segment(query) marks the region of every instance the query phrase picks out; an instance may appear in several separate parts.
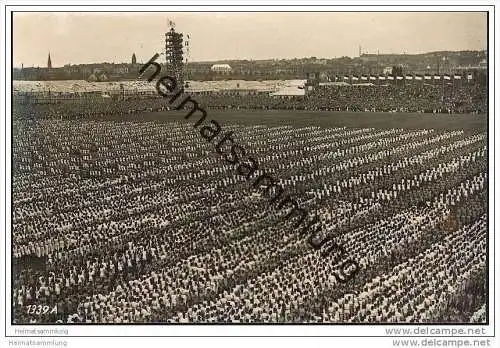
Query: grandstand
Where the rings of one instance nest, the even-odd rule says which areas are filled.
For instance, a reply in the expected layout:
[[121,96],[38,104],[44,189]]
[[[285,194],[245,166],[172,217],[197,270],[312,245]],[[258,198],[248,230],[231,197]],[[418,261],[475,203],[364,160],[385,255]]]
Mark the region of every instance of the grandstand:
[[[487,107],[486,84],[479,82],[466,82],[458,80],[446,84],[444,78],[438,83],[429,84],[421,82],[383,84],[335,82],[321,83],[317,86],[307,86],[307,80],[244,81],[240,80],[218,81],[187,81],[184,89],[185,93],[198,96],[198,100],[207,108],[274,109],[317,110],[375,112],[465,113],[485,114]],[[65,100],[84,99],[88,100],[87,104],[115,104],[125,99],[131,99],[130,104],[147,105],[158,110],[165,107],[165,103],[156,93],[155,86],[143,80],[118,82],[56,81],[14,81],[14,98],[21,103],[64,103]],[[101,101],[103,97],[117,100]],[[126,111],[134,112],[134,106]],[[144,97],[152,100],[143,102]],[[83,100],[76,103],[85,103]]]

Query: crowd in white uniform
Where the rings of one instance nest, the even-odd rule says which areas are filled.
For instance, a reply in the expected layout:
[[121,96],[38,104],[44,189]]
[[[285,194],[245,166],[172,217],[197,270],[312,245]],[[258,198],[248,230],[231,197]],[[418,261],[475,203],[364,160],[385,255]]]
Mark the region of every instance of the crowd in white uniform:
[[[434,322],[443,319],[481,321],[485,294],[484,281],[487,232],[486,217],[488,177],[485,134],[457,131],[249,126],[236,125],[226,126],[264,170],[277,178],[284,188],[320,217],[324,235],[332,235],[346,253],[328,252],[329,244],[315,252],[277,206],[270,206],[265,193],[253,187],[186,123],[138,122],[61,121],[17,122],[14,127],[12,195],[12,210],[14,267],[12,300],[15,322],[121,323],[134,322]],[[357,261],[359,268],[352,281],[342,285],[336,278],[345,260]],[[24,310],[28,304],[57,305],[58,312],[34,317]],[[451,248],[461,248],[457,254]]]

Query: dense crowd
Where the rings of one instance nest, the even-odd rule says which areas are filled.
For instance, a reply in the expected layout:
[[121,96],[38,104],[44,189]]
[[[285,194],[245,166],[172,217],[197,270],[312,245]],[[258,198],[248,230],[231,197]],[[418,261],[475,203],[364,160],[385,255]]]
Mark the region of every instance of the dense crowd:
[[[225,130],[234,132],[245,149],[294,196],[305,198],[300,204],[319,215],[323,231],[318,238],[332,238],[319,250],[312,249],[303,235],[276,205],[269,205],[265,190],[253,188],[203,140],[189,124],[172,122],[114,122],[63,118],[88,113],[133,111],[134,99],[121,104],[119,111],[98,102],[85,112],[77,103],[70,112],[57,105],[43,105],[31,109],[34,116],[50,111],[57,120],[14,120],[13,131],[12,223],[13,273],[12,303],[15,323],[243,322],[481,322],[485,320],[488,180],[486,134],[457,131],[390,129],[228,125]],[[356,261],[359,267],[354,278],[345,284],[337,280],[347,260]],[[30,304],[58,309],[39,314],[28,311]],[[148,99],[142,108],[157,108],[157,99]],[[332,244],[341,244],[346,251],[340,256]],[[26,113],[21,105],[16,112]]]
[[454,113],[483,113],[487,111],[487,94],[484,86],[477,84],[470,85],[464,84],[452,87],[448,86],[414,84],[402,87],[392,85],[382,86],[353,86],[349,87],[341,86],[325,86],[319,87],[306,97],[305,104],[307,109],[320,110],[351,111],[394,112]]
[[[470,84],[465,83],[454,87],[422,84],[403,86],[318,86],[304,96],[273,96],[268,93],[246,94],[214,92],[200,93],[193,93],[192,97],[203,107],[210,109],[227,109],[246,110],[251,109],[264,110],[314,110],[364,112],[401,112],[434,113],[487,113],[487,95],[485,86],[478,84]],[[119,98],[86,98],[66,100],[60,100],[54,99],[51,103],[25,104],[20,103],[16,109],[19,115],[36,119],[45,118],[72,119],[103,117],[113,115],[125,115],[148,111],[153,112],[169,110],[171,107],[165,99],[155,95],[139,96],[128,95],[125,99]]]

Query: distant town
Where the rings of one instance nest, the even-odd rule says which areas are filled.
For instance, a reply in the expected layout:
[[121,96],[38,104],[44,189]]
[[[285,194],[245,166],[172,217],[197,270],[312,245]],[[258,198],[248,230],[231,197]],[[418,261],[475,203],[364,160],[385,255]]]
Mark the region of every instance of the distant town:
[[[327,59],[315,57],[292,59],[246,60],[231,60],[204,62],[194,62],[184,63],[183,71],[185,80],[263,80],[286,79],[306,79],[312,72],[321,80],[329,80],[336,75],[351,74],[385,75],[391,74],[393,68],[397,67],[399,72],[413,74],[446,74],[476,72],[485,70],[487,66],[487,51],[448,51],[432,52],[421,54],[378,54],[360,53],[358,57],[344,57]],[[85,80],[91,82],[118,81],[135,80],[142,63],[137,60],[135,53],[131,54],[130,63],[111,63],[79,64],[75,65],[67,64],[62,67],[53,67],[51,53],[48,53],[47,66],[43,67],[29,67],[13,68],[13,80],[39,81],[54,80]]]

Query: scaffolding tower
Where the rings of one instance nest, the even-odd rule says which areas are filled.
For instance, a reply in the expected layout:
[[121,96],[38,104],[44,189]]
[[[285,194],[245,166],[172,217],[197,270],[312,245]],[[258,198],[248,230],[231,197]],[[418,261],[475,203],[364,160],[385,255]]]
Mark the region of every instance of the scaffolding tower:
[[168,75],[174,77],[177,81],[177,85],[184,86],[183,75],[184,66],[183,59],[183,34],[175,31],[175,29],[172,25],[170,29],[165,35],[165,46],[166,64],[166,68]]

